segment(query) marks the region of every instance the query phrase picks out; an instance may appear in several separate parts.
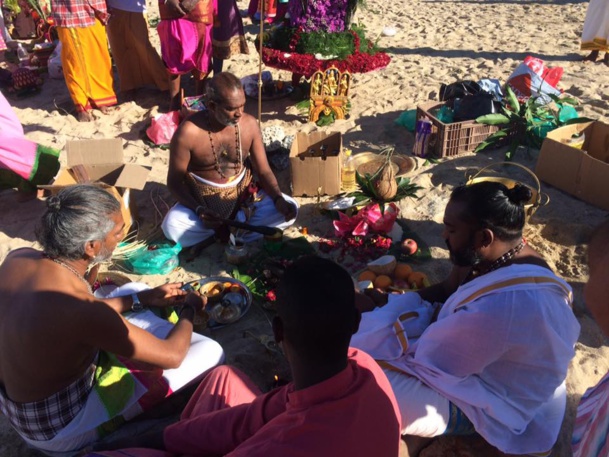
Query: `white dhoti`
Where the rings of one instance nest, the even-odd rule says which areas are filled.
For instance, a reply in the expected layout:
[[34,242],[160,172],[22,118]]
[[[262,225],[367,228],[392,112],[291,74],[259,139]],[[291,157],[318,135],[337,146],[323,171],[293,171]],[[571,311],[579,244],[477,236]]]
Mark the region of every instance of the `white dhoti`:
[[582,33],[581,42],[581,49],[593,51],[607,51],[609,47],[608,43],[609,35],[609,3],[605,0],[590,0],[587,11]]
[[[207,227],[194,212],[192,209],[178,203],[167,212],[167,214],[162,224],[162,229],[166,237],[184,247],[189,247],[197,244],[214,235],[215,230]],[[276,210],[274,203],[262,190],[259,194],[261,201],[254,202],[252,215],[247,219],[243,210],[239,210],[235,216],[235,220],[253,225],[274,227],[282,230],[290,226],[295,222],[296,218],[286,221],[284,216]],[[246,243],[252,242],[262,238],[261,234],[247,231],[243,231],[238,237]],[[208,185],[221,188],[227,185],[221,185],[193,176],[196,179]],[[298,203],[292,198],[283,193],[284,198],[298,209]],[[230,186],[237,185],[233,181]]]

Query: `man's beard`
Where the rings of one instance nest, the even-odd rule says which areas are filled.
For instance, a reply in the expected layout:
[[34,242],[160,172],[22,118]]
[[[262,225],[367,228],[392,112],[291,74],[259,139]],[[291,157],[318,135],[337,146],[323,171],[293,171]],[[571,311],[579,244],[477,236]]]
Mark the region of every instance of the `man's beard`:
[[461,267],[477,265],[482,260],[482,256],[477,252],[473,245],[473,241],[466,247],[458,251],[453,250],[450,245],[449,241],[447,239],[446,243],[448,247],[450,255],[450,258],[453,264]]
[[94,257],[93,258],[91,263],[93,264],[97,264],[102,263],[108,260],[112,257],[113,252],[106,247],[107,246],[102,246],[102,248],[98,254]]

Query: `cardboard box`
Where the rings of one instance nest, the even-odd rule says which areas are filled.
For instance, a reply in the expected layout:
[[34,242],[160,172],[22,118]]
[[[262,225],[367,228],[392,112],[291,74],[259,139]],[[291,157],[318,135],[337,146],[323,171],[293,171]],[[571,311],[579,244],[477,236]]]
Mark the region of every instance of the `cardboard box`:
[[[605,210],[609,210],[609,148],[609,125],[597,121],[587,123],[568,125],[549,132],[542,145],[535,171],[539,179],[572,195]],[[585,133],[585,140],[582,150],[570,146],[564,142],[571,139],[573,135],[581,132]]]
[[142,190],[146,183],[151,168],[135,164],[123,164],[123,147],[121,139],[103,139],[101,140],[87,140],[71,141],[66,144],[66,156],[67,168],[61,169],[51,185],[37,186],[40,188],[47,189],[54,193],[65,187],[79,183],[100,183],[121,202],[121,209],[126,226],[125,233],[127,233],[137,216],[135,205],[131,196],[130,189]]
[[343,160],[342,151],[342,133],[337,133],[316,131],[309,134],[299,132],[295,137],[291,147],[290,158],[293,192],[293,196],[307,196],[312,197],[320,194],[335,195],[341,192],[341,168]]

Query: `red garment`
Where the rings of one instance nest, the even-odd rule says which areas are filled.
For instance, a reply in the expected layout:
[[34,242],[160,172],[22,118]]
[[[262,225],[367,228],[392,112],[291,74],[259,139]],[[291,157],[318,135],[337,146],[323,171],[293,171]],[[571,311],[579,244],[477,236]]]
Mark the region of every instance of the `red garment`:
[[198,456],[211,455],[283,457],[288,456],[334,457],[344,455],[352,457],[396,457],[399,451],[400,427],[399,410],[388,380],[374,360],[367,354],[350,348],[347,368],[332,378],[300,391],[295,391],[292,383],[257,397],[257,389],[243,374],[229,367],[218,367],[205,378],[189,402],[179,422],[168,427],[164,433],[165,448],[173,454]]
[[106,4],[105,0],[51,0],[51,10],[50,17],[54,19],[56,27],[88,27],[94,25],[96,17],[105,25],[108,17]]

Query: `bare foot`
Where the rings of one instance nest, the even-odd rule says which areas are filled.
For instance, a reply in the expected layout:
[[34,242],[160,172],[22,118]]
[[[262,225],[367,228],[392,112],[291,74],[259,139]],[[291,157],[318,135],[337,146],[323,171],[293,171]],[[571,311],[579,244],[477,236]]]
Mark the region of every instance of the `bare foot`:
[[603,63],[607,66],[609,66],[609,53],[607,52],[605,52],[603,59]]
[[89,111],[80,111],[82,112],[78,112],[76,116],[78,121],[81,122],[90,122],[94,120],[92,113]]
[[588,55],[581,60],[585,63],[588,62],[596,62],[597,59],[600,51],[596,50],[594,51],[593,51]]
[[108,114],[112,112],[114,108],[106,106],[103,106],[98,108],[100,112],[104,114]]

